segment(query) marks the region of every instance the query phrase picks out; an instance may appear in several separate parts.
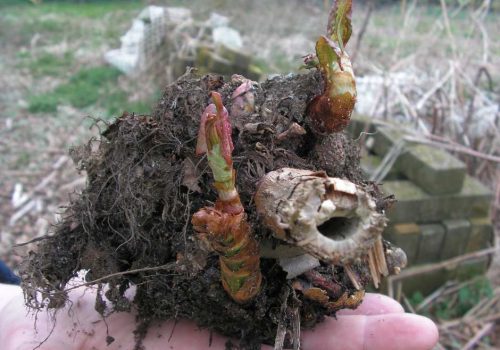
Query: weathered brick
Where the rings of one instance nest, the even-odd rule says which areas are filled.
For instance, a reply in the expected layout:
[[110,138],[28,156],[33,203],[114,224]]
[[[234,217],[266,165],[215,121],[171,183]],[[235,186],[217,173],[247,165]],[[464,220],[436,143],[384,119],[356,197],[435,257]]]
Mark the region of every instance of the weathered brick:
[[415,263],[418,253],[419,242],[421,231],[419,225],[412,223],[405,223],[403,224],[397,224],[389,226],[383,234],[384,238],[388,240],[404,250],[407,256],[408,261],[408,265],[412,265]]
[[440,194],[456,193],[460,191],[462,187],[466,173],[466,168],[465,164],[447,152],[443,150],[426,145],[416,144],[407,146],[405,152],[399,156],[396,165],[397,168],[418,186],[428,193],[433,195]]
[[427,205],[431,201],[431,197],[410,181],[404,180],[398,180],[394,181],[384,181],[382,189],[387,194],[394,194],[397,201],[387,212],[389,218],[391,223],[417,222],[421,221],[426,222],[433,221],[431,220],[421,220],[420,209],[423,205]]
[[490,219],[487,217],[482,218],[476,218],[470,219],[471,226],[471,230],[466,248],[465,249],[465,253],[468,253],[480,250],[485,249],[492,246],[494,237],[492,224]]
[[460,193],[434,196],[428,194],[409,180],[384,181],[383,189],[386,194],[394,194],[398,202],[388,211],[388,216],[392,223],[413,222],[436,222],[445,219],[457,219],[475,217],[482,217],[488,215],[491,198],[491,192],[478,181],[467,175],[462,189]]
[[416,260],[416,264],[430,263],[435,262],[439,260],[443,242],[445,234],[445,228],[440,224],[423,224],[425,225],[420,225],[421,235],[418,252],[418,256]]
[[464,253],[468,240],[471,229],[471,225],[469,220],[463,219],[458,219],[456,220],[445,220],[442,222],[444,227],[446,231],[443,246],[442,244],[441,259],[444,260],[449,259],[455,257]]

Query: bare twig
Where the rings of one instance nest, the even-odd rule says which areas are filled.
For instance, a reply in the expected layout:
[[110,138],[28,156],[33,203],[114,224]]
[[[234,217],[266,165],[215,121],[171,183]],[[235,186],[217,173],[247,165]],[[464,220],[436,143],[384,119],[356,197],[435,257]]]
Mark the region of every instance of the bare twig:
[[403,295],[403,300],[404,304],[409,311],[414,314],[416,314],[416,311],[406,296],[407,295]]
[[444,285],[432,293],[420,303],[416,306],[415,311],[418,312],[420,311],[435,300],[436,299],[443,294],[443,291],[446,290],[447,286],[448,285]]
[[457,144],[451,144],[429,140],[420,137],[414,136],[406,136],[405,139],[410,142],[415,142],[434,146],[456,152],[490,161],[497,163],[500,163],[500,157],[498,156],[491,155],[476,151],[468,147]]
[[391,276],[388,278],[394,281],[404,279],[418,275],[434,271],[439,269],[457,265],[460,263],[485,256],[493,255],[494,254],[500,252],[500,249],[495,247],[490,248],[463,255],[436,263],[410,268],[403,270],[400,274]]
[[288,285],[283,287],[282,295],[281,298],[280,317],[278,326],[275,339],[274,350],[283,350],[286,335],[287,327],[286,316],[286,312],[288,305],[288,300],[291,288]]
[[389,296],[394,297],[394,289],[395,283],[410,277],[427,273],[444,268],[451,266],[454,266],[460,263],[480,257],[492,255],[500,251],[500,249],[495,247],[494,247],[467,254],[463,255],[450,259],[437,263],[414,267],[403,270],[400,274],[396,275],[389,276],[387,280],[388,288],[388,292]]
[[405,142],[403,138],[393,145],[389,151],[384,157],[380,164],[370,177],[370,181],[378,182],[382,181],[387,175],[392,168],[394,164],[403,151],[404,150]]
[[366,14],[363,20],[363,22],[360,30],[357,36],[356,41],[355,47],[353,50],[351,57],[351,62],[355,62],[361,46],[361,43],[363,39],[369,23],[375,6],[374,5],[374,0],[369,0],[368,2],[368,6]]
[[450,21],[449,20],[447,6],[445,0],[440,0],[441,7],[446,30],[449,38],[455,59],[456,61],[457,59],[457,50],[454,36],[453,35],[451,29]]

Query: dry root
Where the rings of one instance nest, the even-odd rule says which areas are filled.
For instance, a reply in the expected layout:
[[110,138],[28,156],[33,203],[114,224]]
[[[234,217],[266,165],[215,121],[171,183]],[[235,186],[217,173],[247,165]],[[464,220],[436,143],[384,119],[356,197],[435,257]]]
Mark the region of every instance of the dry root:
[[381,275],[386,276],[390,273],[387,263],[381,236],[387,221],[385,215],[377,210],[375,200],[363,187],[343,179],[328,177],[325,173],[289,168],[284,168],[269,173],[264,177],[259,186],[255,198],[257,210],[266,224],[273,232],[276,237],[300,248],[302,254],[307,253],[324,262],[343,266],[357,290],[361,288],[354,272],[350,267],[352,263],[367,262],[375,286],[378,287]]
[[377,211],[375,201],[362,187],[343,179],[327,177],[325,173],[298,169],[284,168],[269,173],[264,177],[258,188],[255,199],[257,210],[268,227],[272,229],[275,236],[289,243],[299,246],[306,252],[323,261],[335,264],[346,264],[353,263],[373,247],[386,225],[386,217]]

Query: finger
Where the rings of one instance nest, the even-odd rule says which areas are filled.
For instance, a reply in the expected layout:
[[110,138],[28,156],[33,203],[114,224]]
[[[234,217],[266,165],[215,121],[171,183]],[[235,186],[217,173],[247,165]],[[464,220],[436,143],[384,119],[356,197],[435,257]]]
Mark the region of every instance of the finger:
[[22,295],[22,291],[20,287],[18,286],[4,284],[0,284],[1,295],[0,302],[0,311],[15,297]]
[[393,299],[381,294],[367,293],[364,298],[360,306],[354,310],[347,309],[341,310],[337,313],[338,316],[343,315],[376,315],[396,313],[404,313],[403,307],[397,302]]
[[[199,329],[193,322],[182,320],[176,322],[172,321],[154,324],[149,327],[147,335],[143,342],[144,348],[151,349],[193,350],[207,349],[214,350],[223,350],[228,339],[214,332],[204,329]],[[238,344],[238,341],[233,341],[233,344]]]
[[337,320],[330,318],[317,326],[314,330],[304,332],[302,341],[304,349],[327,350],[360,350],[364,349],[379,350],[431,350],[438,340],[438,329],[432,321],[422,316],[411,314],[397,314],[365,316],[361,315],[339,316]]

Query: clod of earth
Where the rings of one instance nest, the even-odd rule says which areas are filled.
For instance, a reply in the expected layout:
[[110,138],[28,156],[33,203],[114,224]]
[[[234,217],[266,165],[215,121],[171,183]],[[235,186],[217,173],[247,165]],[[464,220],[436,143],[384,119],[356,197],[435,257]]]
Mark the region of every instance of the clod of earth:
[[[279,76],[258,84],[236,75],[228,81],[217,75],[198,76],[192,69],[167,88],[151,116],[125,114],[104,128],[100,138],[70,151],[77,168],[86,171],[89,183],[82,193],[74,197],[62,220],[25,260],[22,276],[27,303],[31,308],[60,307],[65,303],[65,286],[81,269],[88,270],[86,278],[89,283],[110,286],[105,294],[115,311],[138,310],[138,348],[150,322],[157,320],[188,318],[200,325],[241,340],[241,348],[258,349],[261,343],[298,344],[299,328],[309,328],[343,308],[355,308],[361,302],[367,283],[379,284],[382,276],[398,272],[406,263],[404,253],[380,237],[385,223],[384,211],[390,203],[375,184],[363,180],[360,172],[358,147],[345,133],[318,130],[317,120],[307,112],[313,100],[325,93],[325,73],[320,69],[297,75]],[[337,37],[345,41],[345,18],[349,18],[350,1],[338,1],[344,15],[336,18]],[[324,124],[345,125],[345,113],[336,122],[329,113]],[[127,299],[123,294],[132,284],[137,288],[134,300]],[[101,287],[95,307],[105,313]]]
[[[261,291],[245,304],[235,303],[221,283],[221,271],[218,254],[212,253],[213,246],[205,244],[191,224],[192,216],[217,198],[212,182],[212,172],[206,159],[194,157],[201,115],[208,104],[215,83],[229,111],[232,106],[232,93],[242,83],[230,81],[222,84],[219,76],[198,77],[190,72],[168,87],[152,116],[124,115],[106,128],[97,147],[94,141],[72,150],[71,154],[79,168],[88,172],[88,185],[81,195],[75,198],[52,236],[44,241],[27,259],[23,275],[25,291],[31,306],[39,308],[47,304],[61,307],[66,283],[81,269],[89,270],[87,281],[100,279],[98,283],[109,283],[110,288],[106,295],[118,311],[130,308],[131,302],[137,308],[140,322],[146,324],[152,320],[185,317],[195,320],[198,324],[238,338],[250,348],[261,342],[273,342],[279,323],[283,289],[290,289],[297,299],[289,297],[286,303],[298,303],[301,327],[310,327],[342,307],[355,307],[360,301],[359,291],[379,273],[385,274],[382,260],[371,266],[382,250],[392,272],[403,266],[404,261],[390,258],[397,250],[380,239],[385,199],[376,186],[361,179],[357,146],[344,134],[317,135],[311,129],[304,114],[308,102],[319,93],[321,78],[317,72],[271,79],[261,84],[254,83],[255,111],[242,113],[233,119],[233,165],[236,170],[235,182],[252,236],[261,246],[260,270],[262,275]],[[298,236],[289,236],[268,224],[267,214],[259,215],[257,208],[261,206],[269,178],[280,172],[285,175],[300,172],[313,179],[309,185],[290,194],[295,195],[311,189],[318,197],[314,201],[321,210],[309,227],[313,233],[334,237],[328,242],[354,250],[344,258],[331,251],[322,251],[313,240],[291,245],[304,240]],[[306,252],[318,260],[312,269],[296,272],[290,281],[279,262],[298,257]],[[286,202],[280,212],[284,220],[301,202]],[[373,227],[377,234],[359,232],[365,218],[376,222]],[[137,286],[136,298],[130,302],[122,294],[132,284]],[[285,193],[275,190],[270,193],[275,199],[268,201],[271,206]],[[288,191],[293,179],[276,183]],[[41,291],[46,300],[37,300],[34,291]],[[360,236],[361,249],[350,245]],[[279,135],[298,128],[306,132],[291,132],[285,137]]]

